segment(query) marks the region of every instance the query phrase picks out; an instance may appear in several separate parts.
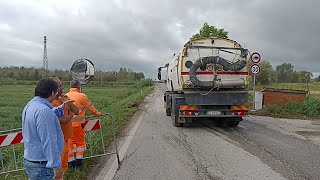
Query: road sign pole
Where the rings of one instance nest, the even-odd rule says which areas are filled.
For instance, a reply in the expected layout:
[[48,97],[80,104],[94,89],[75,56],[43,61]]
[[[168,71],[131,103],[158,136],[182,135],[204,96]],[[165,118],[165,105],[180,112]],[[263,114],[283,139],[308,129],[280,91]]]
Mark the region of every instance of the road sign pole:
[[257,76],[253,75],[253,110],[255,110],[255,87],[256,81],[256,77]]
[[260,73],[261,69],[259,65],[257,64],[260,62],[261,58],[260,54],[256,52],[255,52],[251,54],[250,58],[253,63],[250,68],[251,73],[253,76],[253,106],[252,110],[255,111],[255,92],[256,86],[255,88],[256,80],[256,75],[258,75]]

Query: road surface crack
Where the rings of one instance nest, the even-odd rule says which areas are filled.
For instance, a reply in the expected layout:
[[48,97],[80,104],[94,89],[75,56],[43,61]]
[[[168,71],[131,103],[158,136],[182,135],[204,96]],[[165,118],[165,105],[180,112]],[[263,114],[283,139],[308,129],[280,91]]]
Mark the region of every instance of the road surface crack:
[[[208,173],[208,167],[204,165],[201,162],[203,161],[198,161],[194,155],[194,154],[193,150],[191,146],[188,142],[187,140],[187,136],[182,130],[178,130],[180,139],[181,139],[181,143],[183,144],[184,148],[185,151],[190,158],[190,159],[193,163],[195,165],[195,169],[194,170],[196,174],[195,177],[196,180],[207,180],[207,179],[211,180],[215,180],[222,179],[222,178],[212,175],[209,171]],[[201,157],[200,153],[197,153],[198,156],[199,154],[200,159],[204,159],[205,158]],[[199,147],[196,143],[196,145],[198,148],[199,150]],[[194,142],[193,143],[194,145]]]

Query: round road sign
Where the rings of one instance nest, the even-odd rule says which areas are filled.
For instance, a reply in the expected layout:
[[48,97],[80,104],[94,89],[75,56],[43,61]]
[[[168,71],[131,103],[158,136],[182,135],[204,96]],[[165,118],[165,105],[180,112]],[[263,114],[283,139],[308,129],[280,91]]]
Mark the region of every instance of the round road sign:
[[253,53],[252,54],[250,58],[253,63],[259,63],[259,62],[261,59],[261,57],[259,53],[255,52]]
[[254,76],[259,74],[261,70],[260,66],[257,64],[253,64],[252,66],[251,64],[250,71],[253,76],[254,74]]

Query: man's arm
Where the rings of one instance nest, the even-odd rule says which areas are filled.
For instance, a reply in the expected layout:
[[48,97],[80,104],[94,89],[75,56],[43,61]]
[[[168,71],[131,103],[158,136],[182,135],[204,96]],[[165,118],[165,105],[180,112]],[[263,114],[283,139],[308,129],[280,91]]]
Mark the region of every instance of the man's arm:
[[71,119],[72,121],[72,119],[74,115],[73,111],[72,113],[71,111],[70,114],[62,116],[63,117],[58,117],[60,123],[64,124],[65,123],[69,122]]
[[98,116],[97,117],[101,116],[101,114],[93,105],[86,95],[85,95],[82,100],[83,103],[85,107],[85,109],[87,109],[90,114],[94,116]]
[[63,117],[64,115],[64,109],[62,105],[55,107],[52,108],[52,110],[57,117]]
[[48,162],[47,161],[46,167],[49,168],[61,168],[61,152],[60,152],[62,147],[58,147],[60,146],[58,145],[63,146],[63,141],[58,136],[63,137],[61,129],[57,119],[55,115],[52,111],[53,110],[47,109],[49,110],[44,110],[40,111],[37,117],[36,124],[37,128],[37,132],[40,138],[44,154]]
[[[73,102],[69,102],[71,103],[66,103],[66,106],[67,104],[70,111],[71,112],[76,115],[80,114],[79,113],[79,111],[77,107],[77,106],[74,105]],[[63,95],[64,102],[65,101],[69,101],[70,99],[67,95]]]

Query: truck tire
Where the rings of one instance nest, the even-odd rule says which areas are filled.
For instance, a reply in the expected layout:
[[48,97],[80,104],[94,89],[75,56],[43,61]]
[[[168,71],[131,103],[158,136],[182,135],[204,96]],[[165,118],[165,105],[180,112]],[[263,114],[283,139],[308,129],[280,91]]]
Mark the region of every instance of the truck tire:
[[167,116],[171,116],[171,108],[166,108],[166,114]]
[[178,127],[184,126],[183,125],[182,123],[178,123],[178,118],[180,117],[173,115],[175,114],[171,113],[171,118],[173,126]]
[[236,117],[232,118],[228,118],[226,124],[227,126],[233,128],[238,126],[240,122],[241,120],[242,122],[242,117]]
[[185,118],[185,123],[183,123],[183,127],[190,127],[192,124],[193,118],[189,117],[190,118]]
[[227,121],[226,123],[228,127],[229,127],[233,128],[238,126],[240,122],[241,121]]
[[232,128],[237,127],[242,119],[242,117],[231,117],[227,118],[221,118],[218,122],[218,126],[221,127],[228,127]]

